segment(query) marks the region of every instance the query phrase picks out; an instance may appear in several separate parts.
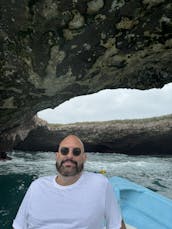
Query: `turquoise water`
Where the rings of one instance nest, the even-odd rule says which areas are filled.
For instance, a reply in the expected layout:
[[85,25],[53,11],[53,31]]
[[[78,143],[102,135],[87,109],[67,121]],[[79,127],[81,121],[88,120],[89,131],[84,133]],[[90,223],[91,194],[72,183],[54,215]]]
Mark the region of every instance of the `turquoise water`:
[[[0,229],[11,229],[12,221],[15,216],[21,201],[31,181],[41,176],[56,174],[55,163],[55,155],[51,152],[39,152],[35,153],[27,152],[13,152],[8,154],[14,159],[4,162],[0,161]],[[169,198],[172,198],[172,157],[170,156],[163,157],[147,156],[129,156],[122,154],[111,154],[93,153],[89,153],[85,168],[87,170],[97,172],[101,170],[106,170],[108,177],[113,176],[118,176],[123,177],[149,188]]]

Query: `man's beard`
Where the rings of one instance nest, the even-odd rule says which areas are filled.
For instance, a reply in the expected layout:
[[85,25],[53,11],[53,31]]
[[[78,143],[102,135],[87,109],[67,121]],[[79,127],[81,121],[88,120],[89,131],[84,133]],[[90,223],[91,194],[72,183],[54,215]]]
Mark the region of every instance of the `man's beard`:
[[[66,160],[65,160],[60,163],[59,164],[56,160],[56,168],[59,173],[63,176],[68,176],[66,177],[70,176],[74,176],[78,174],[82,171],[84,167],[84,163],[83,163],[80,165],[76,164],[78,163],[72,160],[68,159]],[[66,167],[63,166],[63,163],[67,162],[65,161],[69,161],[75,164],[75,167],[71,168],[73,169],[69,171]]]

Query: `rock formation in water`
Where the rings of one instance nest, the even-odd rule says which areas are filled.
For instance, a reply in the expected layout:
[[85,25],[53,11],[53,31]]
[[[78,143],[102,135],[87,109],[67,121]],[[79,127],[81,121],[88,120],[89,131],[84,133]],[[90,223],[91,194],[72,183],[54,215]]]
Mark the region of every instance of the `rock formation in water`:
[[172,5],[171,0],[71,0],[44,0],[40,1],[34,0],[1,0],[0,15],[0,40],[1,44],[0,53],[0,104],[1,108],[0,119],[0,151],[3,151],[12,149],[14,140],[19,136],[24,138],[32,127],[33,122],[32,119],[37,112],[45,108],[54,107],[71,98],[80,95],[92,93],[107,88],[132,88],[145,89],[157,87],[161,87],[167,83],[172,82]]
[[96,122],[80,123],[61,125],[63,124],[56,125],[52,125],[42,122],[37,119],[38,123],[36,128],[32,130],[24,141],[19,141],[19,143],[16,142],[15,149],[21,150],[40,151],[56,151],[59,143],[64,137],[70,134],[76,134],[81,138],[85,145],[86,151],[97,152],[111,152],[131,154],[159,154],[163,155],[168,154],[172,154],[172,115],[168,115],[170,116],[165,116],[154,118],[138,120],[111,121],[103,122]]

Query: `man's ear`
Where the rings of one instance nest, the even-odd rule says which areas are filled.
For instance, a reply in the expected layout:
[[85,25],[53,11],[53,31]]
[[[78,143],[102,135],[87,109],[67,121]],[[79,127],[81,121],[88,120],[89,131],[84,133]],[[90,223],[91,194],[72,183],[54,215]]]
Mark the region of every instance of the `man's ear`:
[[56,158],[57,160],[59,156],[59,152],[57,150],[56,154]]
[[84,158],[84,163],[87,159],[87,154],[85,152],[83,156]]

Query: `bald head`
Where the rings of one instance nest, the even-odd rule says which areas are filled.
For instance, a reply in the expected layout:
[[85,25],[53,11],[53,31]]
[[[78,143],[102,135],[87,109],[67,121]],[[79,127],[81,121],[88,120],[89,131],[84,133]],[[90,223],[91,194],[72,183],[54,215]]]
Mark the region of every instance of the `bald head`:
[[59,148],[63,145],[67,144],[71,144],[78,145],[79,149],[80,147],[83,153],[85,150],[84,149],[84,145],[82,141],[81,142],[80,138],[75,135],[69,135],[63,139],[59,144]]

